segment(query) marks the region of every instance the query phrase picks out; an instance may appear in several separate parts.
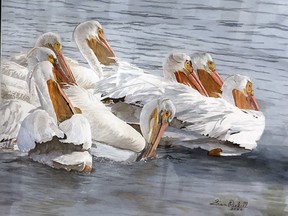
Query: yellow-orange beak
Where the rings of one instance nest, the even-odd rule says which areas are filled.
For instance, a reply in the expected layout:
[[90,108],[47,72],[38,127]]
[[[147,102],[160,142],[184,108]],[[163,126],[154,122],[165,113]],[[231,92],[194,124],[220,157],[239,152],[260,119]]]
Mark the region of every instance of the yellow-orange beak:
[[234,89],[233,91],[232,91],[235,104],[238,108],[243,109],[247,109],[259,111],[259,107],[257,102],[254,96],[255,95],[247,95],[249,96],[244,95],[244,93],[239,90]]
[[202,94],[203,96],[207,96],[207,97],[209,96],[206,90],[197,76],[196,76],[193,72],[189,74],[188,77],[188,78],[194,85],[201,95]]
[[106,65],[108,65],[116,63],[115,56],[115,55],[112,49],[106,39],[104,35],[105,34],[98,34],[98,37],[92,37],[88,39],[88,37],[86,40],[88,45],[92,50],[101,64]]
[[253,110],[253,108],[257,111],[259,111],[259,106],[254,95],[250,95],[252,96],[248,96],[248,100],[250,101],[250,104],[252,108]]
[[150,129],[152,130],[149,138],[148,139],[148,144],[142,155],[143,156],[139,159],[150,159],[156,157],[156,150],[165,131],[169,125],[169,124],[171,116],[175,115],[168,111],[161,111],[159,114],[156,107],[153,112],[151,117],[150,121],[153,121],[153,127]]
[[66,78],[63,73],[61,69],[61,68],[58,67],[56,63],[54,63],[53,72],[56,81],[52,80],[51,79],[47,81],[47,84],[49,93],[58,122],[62,122],[70,118],[74,114],[79,112],[79,110],[77,111],[61,88],[58,82],[60,80],[65,81]]
[[59,80],[57,81],[63,82],[69,84],[76,84],[76,81],[70,68],[70,67],[64,57],[60,48],[54,48],[53,46],[49,47],[53,50],[56,55],[58,62],[58,64],[54,65],[57,69],[58,66],[58,76]]
[[215,82],[219,84],[221,87],[223,84],[223,80],[222,79],[216,70],[213,70],[211,74],[211,75]]
[[148,159],[155,158],[156,156],[156,150],[164,133],[168,126],[169,125],[168,122],[166,122],[162,124],[161,123],[156,126],[153,130],[147,147],[142,157],[142,159]]

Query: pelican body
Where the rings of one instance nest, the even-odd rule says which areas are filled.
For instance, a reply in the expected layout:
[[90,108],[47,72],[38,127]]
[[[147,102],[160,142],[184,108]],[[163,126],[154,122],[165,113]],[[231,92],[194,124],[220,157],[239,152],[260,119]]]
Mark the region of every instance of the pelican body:
[[[220,141],[227,141],[231,144],[222,146],[223,142],[218,143],[212,147],[204,147],[207,151],[216,150],[210,153],[213,155],[231,155],[240,154],[254,149],[257,145],[256,141],[260,139],[265,127],[265,118],[262,112],[254,110],[240,109],[223,98],[219,98],[207,97],[201,94],[196,90],[186,85],[180,84],[172,80],[167,79],[167,74],[173,74],[173,71],[164,71],[164,75],[166,79],[145,73],[138,73],[122,72],[98,82],[96,92],[101,92],[107,98],[116,99],[123,98],[125,103],[133,105],[140,106],[144,104],[152,98],[164,97],[172,101],[177,111],[174,118],[183,123],[179,126],[185,130],[198,133],[207,136],[218,139]],[[178,54],[178,60],[174,61],[175,57],[168,56],[164,64],[164,68],[177,68],[177,72],[181,68],[185,68],[186,61],[191,58],[184,54],[180,59]],[[169,67],[166,65],[177,64],[179,66]]]
[[56,81],[66,76],[58,64],[56,56],[50,49],[44,48],[38,48],[41,55],[46,56],[47,60],[39,62],[34,68],[30,75],[34,80],[41,107],[35,110],[24,119],[21,125],[17,138],[17,144],[20,151],[28,154],[31,159],[45,164],[55,168],[64,169],[69,171],[72,170],[90,172],[92,168],[92,158],[88,151],[91,147],[91,132],[89,123],[86,118],[79,114],[77,109],[72,106],[69,100],[62,90],[60,86]]

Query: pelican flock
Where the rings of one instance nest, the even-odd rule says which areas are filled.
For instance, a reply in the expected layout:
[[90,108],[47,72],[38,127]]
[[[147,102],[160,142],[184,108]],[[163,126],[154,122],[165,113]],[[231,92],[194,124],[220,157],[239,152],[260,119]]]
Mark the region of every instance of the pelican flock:
[[[165,59],[163,67],[163,77],[153,75],[118,59],[106,38],[101,24],[95,20],[82,22],[74,28],[73,38],[80,52],[89,66],[88,68],[62,54],[62,44],[60,36],[52,32],[45,33],[37,39],[34,47],[28,52],[7,60],[3,60],[1,70],[3,77],[1,81],[1,102],[0,113],[4,120],[0,127],[0,141],[10,143],[13,147],[25,153],[33,160],[57,169],[72,170],[89,173],[92,169],[92,156],[108,158],[115,161],[131,161],[144,160],[156,157],[156,150],[165,131],[168,126],[178,127],[189,132],[195,132],[219,140],[215,145],[198,145],[212,155],[238,155],[255,149],[265,127],[265,118],[255,98],[252,82],[248,77],[237,74],[222,79],[215,68],[215,64],[210,54],[206,53],[196,53],[191,57],[183,53],[172,53]],[[125,116],[131,118],[131,110],[136,110],[134,125]],[[124,105],[125,109],[115,110],[120,104]],[[103,103],[108,101],[113,102],[108,105]]]
[[[258,111],[258,108],[254,109],[247,109],[247,107],[234,106],[240,104],[252,104],[248,101],[252,100],[255,107],[258,107],[253,94],[252,84],[248,78],[237,74],[239,78],[229,93],[227,86],[230,86],[232,78],[227,78],[227,83],[223,83],[222,90],[225,94],[224,97],[217,98],[205,96],[195,89],[190,85],[186,83],[181,83],[171,75],[187,70],[187,61],[190,62],[190,57],[182,53],[176,53],[168,56],[165,61],[164,66],[164,77],[160,77],[145,73],[131,73],[127,70],[104,79],[99,82],[97,87],[96,92],[101,92],[107,97],[113,99],[124,98],[125,103],[136,106],[140,106],[152,98],[161,96],[170,99],[175,106],[177,111],[175,115],[176,119],[183,123],[179,126],[186,130],[191,131],[223,141],[229,141],[229,143],[220,143],[217,145],[207,147],[203,146],[212,155],[231,155],[240,154],[256,148],[257,144],[264,130],[265,124],[265,118],[262,112]],[[226,96],[236,91],[239,97],[235,97],[236,101],[225,100]],[[246,79],[247,89],[241,88]],[[251,99],[247,92],[248,88],[251,93]],[[171,64],[179,65],[171,68]]]

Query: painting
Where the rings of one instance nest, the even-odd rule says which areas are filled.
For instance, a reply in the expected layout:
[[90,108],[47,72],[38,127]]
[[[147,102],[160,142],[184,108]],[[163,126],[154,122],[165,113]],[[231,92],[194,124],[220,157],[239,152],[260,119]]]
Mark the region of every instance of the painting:
[[136,1],[122,0],[84,1],[66,0],[2,0],[1,39],[1,95],[0,160],[1,164],[0,211],[3,215],[176,215],[283,216],[288,214],[288,161],[286,153],[288,149],[287,74],[287,14],[288,4],[283,0],[270,1],[262,0],[249,1],[225,0],[206,1],[150,0]]

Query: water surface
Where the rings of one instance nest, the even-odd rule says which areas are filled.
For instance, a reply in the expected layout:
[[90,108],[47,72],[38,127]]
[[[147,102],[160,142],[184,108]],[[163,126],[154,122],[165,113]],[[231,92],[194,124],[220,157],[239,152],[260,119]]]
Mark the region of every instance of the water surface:
[[[240,157],[232,157],[220,158],[208,157],[204,151],[175,146],[169,149],[159,148],[159,159],[151,161],[128,164],[118,163],[94,158],[93,165],[95,169],[91,174],[66,173],[31,161],[15,152],[0,151],[0,215],[141,215],[284,215],[288,215],[288,161],[287,157],[288,147],[288,113],[287,109],[288,89],[287,61],[288,43],[288,21],[287,17],[288,3],[284,0],[269,1],[265,0],[224,0],[206,1],[182,0],[176,1],[168,0],[162,1],[150,0],[136,1],[122,0],[84,1],[2,0],[1,46],[3,59],[32,48],[37,37],[47,31],[57,32],[62,37],[64,54],[86,64],[73,41],[72,32],[77,24],[86,20],[97,19],[103,26],[107,39],[118,57],[158,75],[162,75],[162,64],[164,57],[173,51],[183,51],[189,54],[200,51],[209,51],[214,59],[219,73],[224,77],[236,73],[247,75],[252,79],[259,104],[266,117],[266,128],[256,150]],[[245,205],[239,210],[224,206],[231,201]]]

